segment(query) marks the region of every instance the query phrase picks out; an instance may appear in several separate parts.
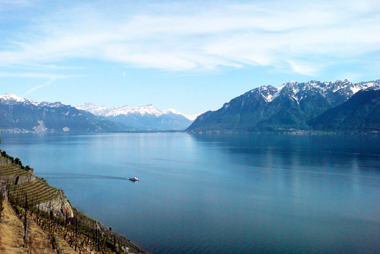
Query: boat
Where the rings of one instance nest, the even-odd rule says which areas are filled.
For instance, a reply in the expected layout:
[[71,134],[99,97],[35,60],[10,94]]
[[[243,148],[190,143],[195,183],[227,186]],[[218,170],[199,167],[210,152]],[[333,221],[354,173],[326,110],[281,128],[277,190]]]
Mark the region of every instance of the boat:
[[131,177],[133,178],[129,178],[129,180],[135,182],[140,180],[136,177]]

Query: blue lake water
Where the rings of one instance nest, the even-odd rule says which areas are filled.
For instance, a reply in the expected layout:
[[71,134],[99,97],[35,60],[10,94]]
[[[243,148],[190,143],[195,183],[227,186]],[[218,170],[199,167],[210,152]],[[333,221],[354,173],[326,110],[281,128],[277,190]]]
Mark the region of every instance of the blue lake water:
[[[45,178],[51,185],[64,190],[71,203],[87,214],[120,233],[151,253],[380,253],[380,137],[375,135],[222,135],[192,135],[184,133],[131,133],[123,134],[67,135],[1,134],[2,142],[0,148],[34,168],[36,174]],[[134,183],[117,177],[138,177],[141,181]]]

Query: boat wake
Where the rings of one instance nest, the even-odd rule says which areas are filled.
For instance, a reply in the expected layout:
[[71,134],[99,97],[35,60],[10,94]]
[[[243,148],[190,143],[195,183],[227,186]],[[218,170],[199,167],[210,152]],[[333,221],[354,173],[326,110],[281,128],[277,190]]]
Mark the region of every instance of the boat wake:
[[134,177],[130,178],[129,177],[125,177],[106,175],[84,174],[75,174],[69,173],[71,174],[63,173],[47,173],[43,174],[38,174],[38,177],[41,177],[47,179],[95,179],[102,179],[123,180],[138,181],[138,178]]

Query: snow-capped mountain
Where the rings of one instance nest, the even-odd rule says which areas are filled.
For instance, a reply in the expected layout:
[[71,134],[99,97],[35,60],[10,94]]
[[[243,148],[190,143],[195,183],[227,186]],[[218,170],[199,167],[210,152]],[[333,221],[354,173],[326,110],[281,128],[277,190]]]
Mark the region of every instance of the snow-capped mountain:
[[126,115],[134,114],[147,115],[145,114],[159,116],[167,114],[175,114],[184,116],[190,120],[195,120],[190,118],[194,116],[189,116],[177,111],[174,109],[168,109],[160,111],[152,105],[142,105],[133,107],[126,105],[119,107],[113,107],[109,108],[105,107],[99,107],[92,103],[85,103],[85,104],[74,106],[78,109],[88,111],[95,115],[103,116],[107,117],[111,116]]
[[163,114],[168,114],[170,113],[184,116],[185,117],[191,121],[193,121],[201,114],[196,114],[190,115],[184,114],[175,110],[176,109],[167,109],[162,111]]
[[6,95],[0,95],[0,103],[8,105],[12,105],[22,103],[36,105],[38,105],[38,103],[37,103],[32,100],[28,100],[24,98],[19,97],[19,96],[8,93],[4,94]]
[[263,86],[253,89],[242,95],[233,99],[229,102],[224,104],[222,108],[216,111],[209,111],[199,116],[188,129],[190,131],[228,131],[230,130],[241,131],[277,130],[276,131],[299,129],[304,130],[310,128],[308,122],[329,109],[337,106],[345,102],[360,90],[369,89],[380,89],[380,80],[354,84],[346,80],[342,81],[338,80],[334,82],[322,82],[313,80],[305,83],[300,83],[293,81],[286,83],[279,87],[267,86]]
[[131,129],[124,125],[112,122],[96,116],[88,112],[77,109],[68,105],[65,105],[59,102],[54,103],[44,102],[39,103],[7,93],[6,95],[0,96],[0,127],[2,131],[15,132],[93,132],[116,131],[126,130]]
[[298,103],[302,100],[308,96],[312,96],[317,94],[321,95],[327,99],[334,105],[340,104],[348,99],[356,93],[361,90],[371,88],[379,88],[380,80],[375,81],[365,82],[354,84],[345,79],[344,81],[338,80],[334,82],[322,82],[314,80],[304,83],[299,83],[295,81],[291,81],[286,83],[279,87],[267,86],[262,86],[258,88],[252,90],[245,94],[248,98],[252,93],[260,93],[266,102],[271,102],[280,96],[288,96],[294,99]]
[[181,130],[185,129],[190,125],[192,121],[185,115],[172,109],[161,111],[151,105],[138,106],[134,107],[126,105],[119,107],[113,107],[109,108],[103,107],[99,107],[92,103],[86,103],[86,104],[75,106],[78,109],[87,111],[95,115],[105,117],[110,120],[117,122],[123,123],[127,125],[132,127],[137,130]]

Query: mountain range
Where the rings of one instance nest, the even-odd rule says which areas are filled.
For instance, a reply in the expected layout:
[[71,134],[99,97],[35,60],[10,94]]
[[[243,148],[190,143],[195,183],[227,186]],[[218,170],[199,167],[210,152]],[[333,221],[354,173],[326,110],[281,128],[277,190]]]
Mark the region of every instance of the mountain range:
[[15,95],[7,94],[0,97],[0,127],[3,131],[16,132],[35,132],[39,133],[44,132],[94,132],[117,131],[131,129],[124,125],[117,123],[98,117],[97,117],[90,113],[58,102],[52,103],[46,102],[38,103],[32,100],[28,100]]
[[[366,108],[362,104],[368,100],[352,97],[360,91],[380,89],[380,80],[359,83],[353,84],[347,80],[331,82],[322,82],[313,80],[305,83],[300,83],[293,81],[286,83],[279,87],[267,86],[262,86],[251,90],[242,95],[237,97],[226,103],[218,111],[209,111],[199,116],[187,130],[192,132],[215,131],[235,131],[240,132],[263,131],[283,131],[306,130],[330,130],[334,131],[341,130],[359,130],[359,125],[355,127],[348,124],[349,120],[353,123],[357,117],[349,116],[354,108]],[[347,119],[345,128],[341,123],[341,120],[333,119],[337,111],[328,111],[338,107],[342,119]],[[366,107],[368,112],[372,110],[374,112],[378,104],[374,103]],[[373,91],[370,95],[360,95],[369,98],[375,97],[379,94]],[[374,116],[370,113],[366,121],[371,122]],[[350,106],[352,110],[343,109]],[[351,98],[358,101],[351,102]],[[330,120],[326,120],[328,114]]]
[[108,108],[104,107],[98,107],[94,104],[88,103],[74,107],[57,102],[53,103],[45,102],[40,103],[9,94],[0,97],[0,128],[5,132],[91,132],[183,130],[191,132],[240,132],[273,131],[279,132],[288,131],[308,131],[312,130],[342,132],[380,132],[380,80],[357,83],[352,83],[347,80],[331,82],[312,81],[301,83],[293,81],[284,84],[278,87],[270,86],[262,86],[251,90],[239,96],[224,104],[219,110],[206,112],[200,115],[192,122],[191,118],[174,110],[167,110],[161,111],[151,105],[134,107],[126,106]]
[[92,103],[86,103],[86,104],[75,106],[78,109],[87,111],[97,116],[103,117],[114,122],[121,123],[131,127],[135,130],[183,130],[190,126],[193,119],[189,116],[183,114],[171,109],[161,111],[151,105],[131,107],[127,105],[119,107],[113,107],[109,108],[103,107],[99,107]]
[[97,107],[93,104],[89,103],[80,106],[74,107],[57,102],[53,103],[45,102],[40,103],[7,93],[6,95],[0,96],[0,127],[2,131],[13,132],[34,132],[38,133],[45,132],[101,132],[161,130],[184,130],[190,125],[192,121],[174,110],[159,111],[151,105],[146,106],[132,107],[126,106],[109,108],[101,107]]

